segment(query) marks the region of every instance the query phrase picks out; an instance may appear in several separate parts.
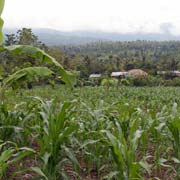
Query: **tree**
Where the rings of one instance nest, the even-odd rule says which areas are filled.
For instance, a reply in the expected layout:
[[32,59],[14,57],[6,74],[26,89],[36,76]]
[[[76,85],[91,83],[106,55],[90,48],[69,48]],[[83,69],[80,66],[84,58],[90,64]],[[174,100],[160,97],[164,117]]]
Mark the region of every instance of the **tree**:
[[[19,45],[7,46],[3,46],[3,35],[2,31],[3,25],[3,21],[1,17],[4,8],[4,4],[5,0],[0,0],[0,43],[1,49],[0,47],[0,52],[4,52],[7,51],[12,53],[12,55],[24,55],[24,54],[32,58],[34,58],[34,61],[38,59],[40,61],[45,64],[50,64],[58,68],[58,72],[61,76],[61,80],[71,86],[74,85],[75,79],[74,80],[74,75],[69,72],[68,72],[63,68],[61,64],[60,64],[52,57],[40,49],[29,45],[26,45],[27,42],[30,43],[30,39],[32,43],[37,42],[37,38],[34,36],[30,30],[24,30],[19,32],[21,38],[24,32],[28,33],[24,35],[27,35],[25,39],[21,39],[20,37],[20,42],[25,43],[25,45]],[[30,68],[25,68],[21,69],[8,77],[2,81],[0,89],[0,93],[1,97],[2,98],[7,86],[17,83],[16,84],[22,81],[27,80],[30,78],[32,79],[34,77],[48,76],[54,73],[49,68],[45,67],[28,67]],[[34,38],[28,38],[30,34]],[[27,40],[29,41],[24,41]]]
[[30,45],[38,47],[43,44],[38,40],[38,37],[31,31],[33,30],[28,28],[24,28],[22,29],[17,31],[17,42],[18,40],[17,44],[26,45]]
[[16,35],[14,34],[6,34],[6,38],[5,43],[6,46],[9,46],[17,44],[17,42]]
[[5,45],[8,46],[17,44],[18,45],[30,45],[41,48],[42,49],[46,51],[47,53],[48,49],[47,46],[39,40],[38,36],[35,35],[32,31],[32,29],[28,28],[21,28],[23,29],[19,29],[16,33],[17,34],[6,34],[6,36]]

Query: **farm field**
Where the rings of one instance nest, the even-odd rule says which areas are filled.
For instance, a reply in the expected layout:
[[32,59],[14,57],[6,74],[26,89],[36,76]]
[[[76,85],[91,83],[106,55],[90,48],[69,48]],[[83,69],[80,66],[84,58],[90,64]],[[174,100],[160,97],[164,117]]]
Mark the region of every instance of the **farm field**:
[[0,105],[0,114],[1,118],[0,131],[1,142],[0,147],[0,179],[46,179],[51,180],[68,179],[95,180],[106,179],[121,180],[150,179],[171,180],[180,179],[180,88],[176,87],[148,87],[144,88],[128,87],[113,88],[99,87],[91,87],[75,88],[72,90],[62,86],[55,86],[55,88],[48,86],[43,86],[27,90],[20,89],[19,92],[8,90],[5,94],[4,104]]
[[104,1],[69,1],[47,0],[26,2],[22,0],[11,1],[5,0],[0,0],[0,180],[180,180],[180,46],[180,35],[177,30],[180,26],[177,20],[179,16],[178,2],[146,2]]

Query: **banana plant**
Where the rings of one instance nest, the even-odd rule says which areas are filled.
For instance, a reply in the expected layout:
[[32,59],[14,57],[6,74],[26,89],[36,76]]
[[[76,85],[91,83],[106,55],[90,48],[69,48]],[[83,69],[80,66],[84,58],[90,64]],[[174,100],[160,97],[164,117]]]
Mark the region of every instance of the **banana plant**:
[[2,18],[1,17],[2,13],[4,8],[5,0],[0,0],[0,46],[4,45],[3,44],[3,34],[2,30],[4,22]]
[[[37,60],[37,59],[43,63],[47,65],[49,64],[54,66],[58,68],[58,72],[61,77],[62,82],[63,81],[70,86],[73,86],[75,81],[75,76],[71,73],[67,71],[63,68],[61,64],[60,64],[52,57],[39,48],[27,45],[19,45],[9,46],[7,47],[3,46],[3,34],[2,30],[3,26],[4,23],[2,18],[1,17],[2,13],[4,8],[5,0],[0,0],[0,52],[7,51],[13,54],[14,55],[24,55],[24,54]],[[19,79],[20,80],[24,79],[24,80],[29,78],[29,74],[30,76],[31,77],[39,75],[38,76],[40,77],[46,75],[46,76],[52,74],[52,71],[47,68],[37,67],[32,67],[28,69],[22,69],[9,77],[3,81],[3,84],[1,88],[2,89],[4,90],[7,85],[9,85],[13,83],[17,83]]]
[[26,55],[40,61],[42,63],[47,65],[51,65],[57,68],[58,69],[57,73],[61,76],[61,80],[63,81],[70,86],[73,86],[75,82],[76,78],[75,78],[74,74],[68,71],[66,71],[60,63],[56,61],[56,59],[51,56],[43,51],[44,50],[39,49],[39,48],[28,45],[12,45],[14,46],[2,47],[0,50],[1,51],[8,51],[14,55]]
[[35,79],[33,78],[44,77],[48,77],[54,73],[49,69],[46,67],[27,67],[29,68],[25,68],[21,69],[3,80],[0,87],[0,95],[1,99],[3,99],[5,90],[9,87],[12,87],[17,88],[19,84],[25,81]]

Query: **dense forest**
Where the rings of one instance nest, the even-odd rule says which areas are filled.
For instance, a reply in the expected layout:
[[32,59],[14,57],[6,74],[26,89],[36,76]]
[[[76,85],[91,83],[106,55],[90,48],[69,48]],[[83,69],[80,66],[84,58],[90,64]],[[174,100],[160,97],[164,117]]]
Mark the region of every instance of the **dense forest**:
[[[16,34],[6,34],[5,45],[14,45],[18,44],[31,45],[39,47],[47,52],[54,57],[67,69],[72,71],[79,72],[80,78],[84,79],[88,78],[90,74],[95,73],[100,73],[106,75],[110,75],[114,71],[127,71],[133,69],[141,69],[145,71],[149,74],[153,76],[157,74],[157,71],[172,71],[180,69],[180,41],[166,41],[162,42],[148,41],[117,42],[102,42],[90,43],[85,45],[67,46],[47,46],[39,40],[38,36],[33,33],[31,29],[23,28],[24,29],[18,30]],[[0,56],[1,66],[0,70],[1,76],[6,75],[15,69],[26,66],[33,65],[37,65],[38,61],[35,61],[31,58],[25,56],[15,57],[6,52],[2,52]]]
[[87,65],[87,61],[89,62],[88,66],[90,72],[98,72],[102,73],[106,71],[107,72],[124,70],[128,70],[136,68],[142,69],[152,74],[159,70],[165,71],[170,70],[179,70],[180,54],[180,42],[178,41],[157,42],[147,41],[135,41],[133,42],[101,42],[93,43],[81,46],[67,46],[59,47],[60,51],[68,55],[73,62],[80,57],[81,57],[83,63]]

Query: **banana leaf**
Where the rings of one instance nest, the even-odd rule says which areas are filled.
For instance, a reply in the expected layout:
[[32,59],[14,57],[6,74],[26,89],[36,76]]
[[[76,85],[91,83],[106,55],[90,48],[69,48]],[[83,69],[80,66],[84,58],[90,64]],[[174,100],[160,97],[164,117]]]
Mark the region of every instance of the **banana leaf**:
[[65,70],[61,64],[56,61],[56,59],[46,53],[42,50],[36,47],[35,47],[28,45],[12,45],[14,46],[2,47],[0,48],[0,52],[5,51],[7,51],[6,50],[10,52],[14,55],[25,55],[33,58],[40,61],[45,64],[50,64],[57,67],[58,68],[58,72],[61,77],[61,80],[67,84],[68,85],[72,87],[76,82],[76,80],[75,75],[70,72]]
[[3,34],[2,30],[4,22],[2,18],[1,17],[2,13],[4,8],[5,0],[0,0],[0,46],[4,45],[3,44]]
[[46,77],[51,75],[54,73],[51,70],[46,67],[27,67],[29,68],[25,68],[15,72],[15,73],[11,75],[5,79],[4,79],[3,83],[3,87],[7,87],[11,86],[16,83],[19,83],[26,80],[34,78],[42,77]]

